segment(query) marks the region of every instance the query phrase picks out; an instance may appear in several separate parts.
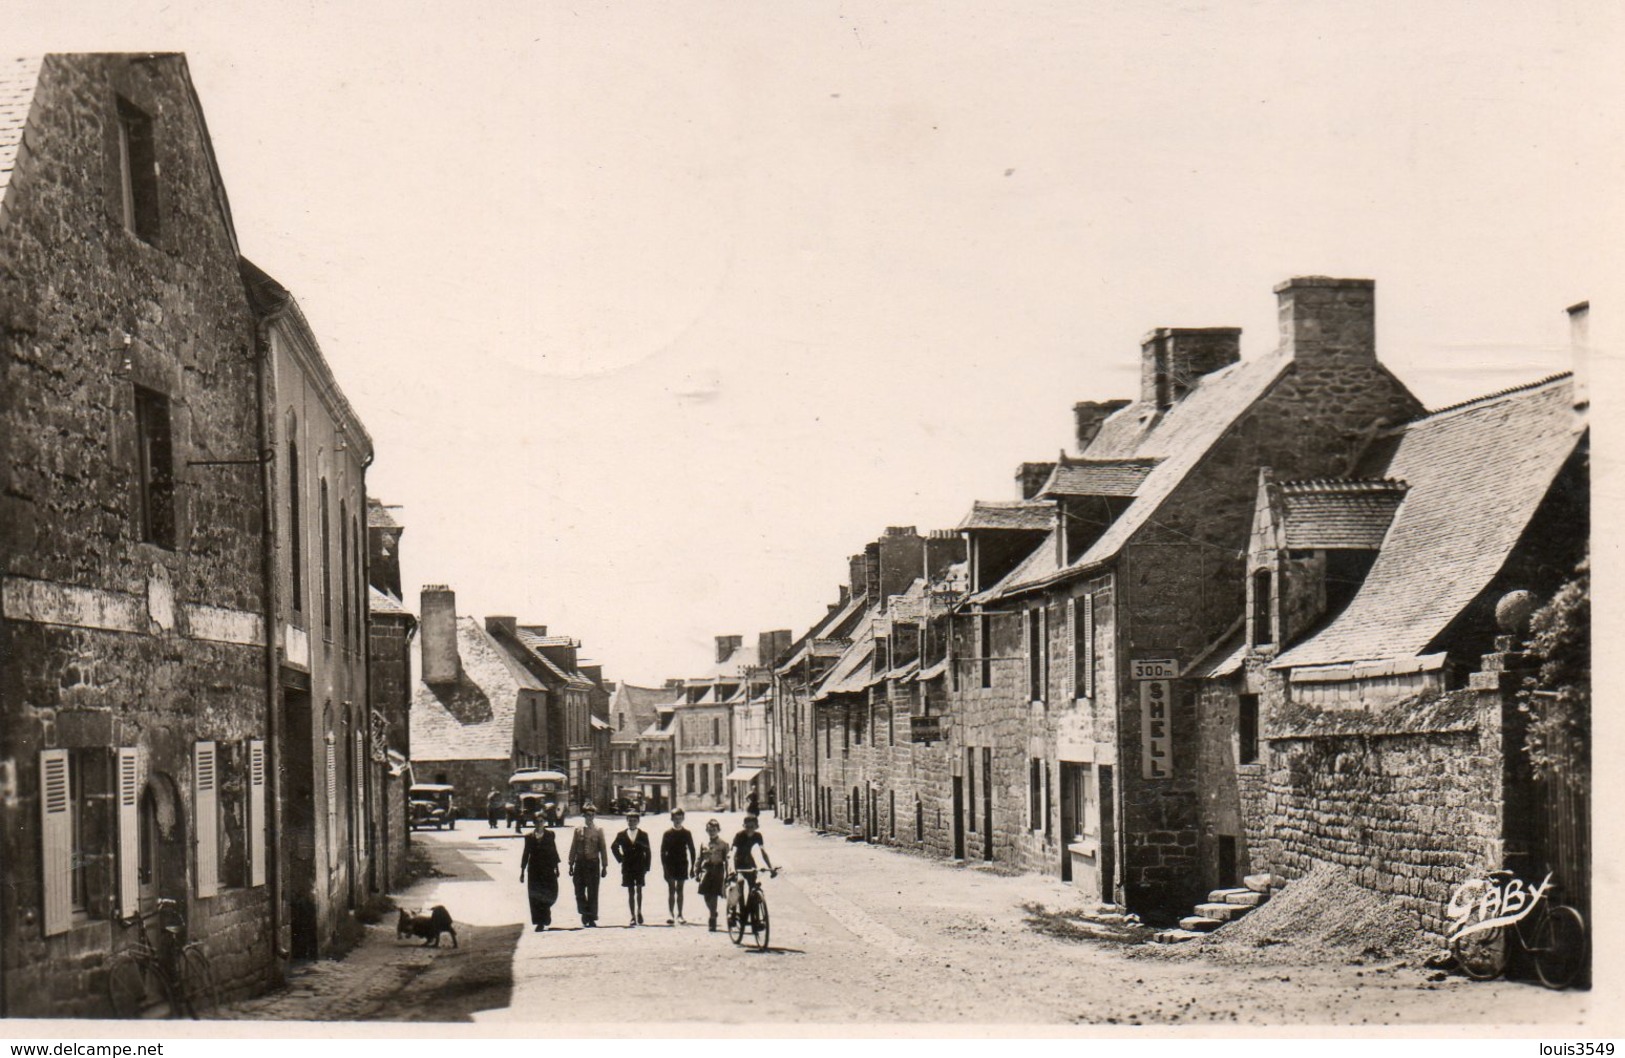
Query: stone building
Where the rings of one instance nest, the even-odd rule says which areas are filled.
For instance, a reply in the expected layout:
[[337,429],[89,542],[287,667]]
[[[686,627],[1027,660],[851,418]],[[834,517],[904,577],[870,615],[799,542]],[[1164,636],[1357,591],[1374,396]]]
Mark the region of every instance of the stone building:
[[685,678],[680,697],[672,703],[674,790],[673,804],[692,810],[721,810],[729,807],[727,775],[733,770],[733,747],[732,702],[738,695],[751,693],[748,684],[757,668],[755,646],[744,646],[742,636],[716,636],[715,662],[702,675]]
[[355,909],[378,887],[372,861],[376,797],[367,678],[369,635],[365,473],[374,456],[370,437],[338,385],[296,300],[282,285],[245,258],[241,272],[258,320],[258,341],[265,363],[265,405],[275,503],[274,639],[279,653],[270,754],[273,798],[279,807],[278,850],[283,860],[282,895],[289,911],[282,940],[295,957],[313,958],[331,949]]
[[1520,754],[1522,718],[1513,696],[1530,664],[1496,614],[1497,603],[1514,591],[1549,599],[1585,555],[1589,536],[1588,443],[1572,376],[1564,375],[1433,412],[1378,434],[1344,476],[1292,480],[1270,467],[1260,474],[1246,568],[1244,616],[1200,670],[1198,773],[1203,791],[1198,867],[1204,885],[1228,885],[1248,870],[1271,870],[1291,880],[1322,863],[1344,868],[1362,886],[1385,894],[1427,934],[1443,935],[1449,898],[1456,885],[1491,868],[1510,867],[1534,883],[1552,870],[1571,902],[1586,892],[1590,878],[1547,848],[1541,826],[1529,816],[1531,785]]
[[407,789],[411,782],[410,709],[413,695],[412,642],[416,632],[416,618],[405,605],[401,588],[400,539],[404,530],[390,510],[376,500],[369,500],[367,517],[369,600],[369,698],[372,726],[372,753],[376,768],[374,821],[377,874],[385,891],[393,891],[405,883],[408,822],[406,815]]
[[119,917],[153,909],[159,897],[179,901],[191,936],[206,945],[224,990],[238,994],[268,985],[278,974],[274,802],[266,783],[276,724],[267,707],[278,658],[267,636],[269,517],[255,315],[238,269],[238,245],[224,188],[184,57],[176,54],[64,55],[0,62],[0,572],[0,853],[7,889],[0,907],[0,1015],[15,1017],[105,1015],[107,960],[133,938]]
[[565,754],[561,720],[550,706],[549,687],[532,673],[510,647],[518,631],[511,617],[490,617],[483,623],[457,615],[455,593],[443,585],[426,585],[420,594],[419,662],[410,715],[411,763],[416,782],[453,784],[460,816],[483,815],[487,794],[494,789],[506,795],[511,774],[520,768],[550,767]]
[[596,710],[606,710],[608,698],[598,667],[581,665],[578,656],[581,644],[568,636],[549,635],[546,625],[517,625],[513,618],[500,618],[496,631],[503,646],[545,690],[545,757],[534,764],[564,773],[569,778],[571,802],[578,807],[587,802],[609,801],[610,751],[608,724]]
[[641,760],[640,743],[644,733],[659,720],[659,706],[666,696],[663,689],[636,686],[624,681],[613,681],[609,684],[610,696],[605,718],[610,726],[610,795],[612,800],[647,798],[640,778]]
[[674,765],[675,704],[684,694],[681,679],[670,679],[658,692],[654,719],[640,731],[637,742],[638,766],[637,780],[650,811],[666,811],[676,802],[676,789]]
[[1346,474],[1382,429],[1415,416],[1421,406],[1376,357],[1374,284],[1367,280],[1298,277],[1277,286],[1280,342],[1272,354],[1243,362],[1237,328],[1161,328],[1142,342],[1142,390],[1134,403],[1078,406],[1079,458],[1061,458],[1035,496],[1056,505],[1056,527],[1014,571],[969,598],[965,616],[991,632],[978,680],[961,680],[955,728],[966,771],[980,757],[984,800],[981,810],[995,860],[1058,874],[1089,894],[1162,917],[1187,909],[1199,893],[1200,777],[1194,689],[1178,678],[1243,615],[1241,585],[1260,467],[1296,478]]
[[778,793],[775,772],[768,768],[773,685],[772,670],[775,661],[787,654],[792,634],[787,630],[776,630],[758,635],[756,655],[759,664],[745,672],[739,688],[729,701],[733,752],[732,766],[726,776],[729,804],[732,809],[745,810],[754,795],[760,811],[775,803]]
[[823,796],[819,780],[816,732],[818,728],[812,705],[813,694],[851,644],[851,635],[866,612],[864,591],[849,583],[840,585],[837,602],[830,604],[824,616],[793,644],[774,670],[770,767],[775,768],[779,814],[788,820],[800,819],[821,827]]

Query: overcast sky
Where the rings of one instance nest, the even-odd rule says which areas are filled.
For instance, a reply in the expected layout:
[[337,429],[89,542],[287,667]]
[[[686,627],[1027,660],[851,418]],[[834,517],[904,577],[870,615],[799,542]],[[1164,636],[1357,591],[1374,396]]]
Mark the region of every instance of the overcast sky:
[[1566,305],[1597,298],[1600,329],[1618,312],[1625,179],[1619,3],[887,3],[388,3],[81,5],[72,23],[51,4],[0,2],[10,50],[185,50],[224,174],[243,252],[294,291],[378,448],[368,491],[401,509],[407,585],[451,583],[463,614],[507,613],[580,638],[610,676],[651,683],[704,670],[715,634],[806,628],[833,598],[849,555],[890,525],[953,527],[974,498],[1010,499],[1018,461],[1049,458],[1070,441],[1072,402],[1134,394],[1140,335],[1156,326],[1242,325],[1245,357],[1276,344],[1273,284],[1296,273],[1375,278],[1380,356],[1432,407],[1568,368]]

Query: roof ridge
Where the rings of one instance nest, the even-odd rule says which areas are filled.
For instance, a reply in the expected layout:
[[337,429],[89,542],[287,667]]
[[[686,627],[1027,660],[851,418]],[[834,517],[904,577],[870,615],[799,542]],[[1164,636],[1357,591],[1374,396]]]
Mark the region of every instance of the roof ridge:
[[1407,421],[1399,426],[1401,430],[1413,424],[1521,392],[1534,390],[1572,376],[1573,371],[1563,371],[1526,383],[1493,392],[1428,411]]
[[1404,491],[1409,489],[1409,484],[1402,479],[1390,478],[1343,478],[1321,477],[1282,482],[1279,487],[1285,492],[1367,492]]

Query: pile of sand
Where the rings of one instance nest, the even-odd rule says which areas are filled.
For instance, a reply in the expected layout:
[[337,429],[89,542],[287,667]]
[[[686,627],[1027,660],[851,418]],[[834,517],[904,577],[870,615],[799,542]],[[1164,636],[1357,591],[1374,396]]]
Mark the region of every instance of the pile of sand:
[[1430,954],[1431,948],[1421,937],[1416,919],[1388,897],[1357,885],[1348,871],[1332,865],[1317,865],[1305,876],[1289,883],[1265,904],[1202,939],[1171,945],[1147,945],[1137,951],[1156,957],[1218,956],[1222,958],[1362,962]]

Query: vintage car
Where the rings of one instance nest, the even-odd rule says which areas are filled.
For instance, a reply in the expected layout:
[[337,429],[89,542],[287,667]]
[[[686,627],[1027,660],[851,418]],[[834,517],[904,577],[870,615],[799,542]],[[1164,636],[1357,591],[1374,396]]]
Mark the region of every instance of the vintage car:
[[454,795],[454,787],[442,784],[414,784],[408,790],[408,817],[410,829],[415,830],[421,827],[433,827],[437,829],[454,829],[456,821]]
[[509,781],[515,807],[514,824],[518,829],[530,825],[540,817],[548,827],[562,825],[565,815],[564,799],[567,777],[561,772],[539,769],[523,769],[513,773]]

